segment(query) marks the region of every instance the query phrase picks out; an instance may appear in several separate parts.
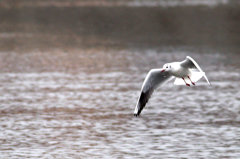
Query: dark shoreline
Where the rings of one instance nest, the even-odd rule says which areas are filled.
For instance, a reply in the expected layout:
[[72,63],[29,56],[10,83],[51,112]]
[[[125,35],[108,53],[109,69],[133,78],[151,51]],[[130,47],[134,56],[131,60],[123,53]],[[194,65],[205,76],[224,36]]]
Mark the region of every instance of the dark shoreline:
[[1,20],[0,27],[0,50],[59,48],[73,48],[78,47],[85,48],[102,46],[106,47],[133,48],[183,47],[190,47],[233,50],[239,50],[240,38],[240,7],[232,5],[220,5],[215,7],[197,6],[163,7],[30,7],[6,9],[0,8],[0,16]]

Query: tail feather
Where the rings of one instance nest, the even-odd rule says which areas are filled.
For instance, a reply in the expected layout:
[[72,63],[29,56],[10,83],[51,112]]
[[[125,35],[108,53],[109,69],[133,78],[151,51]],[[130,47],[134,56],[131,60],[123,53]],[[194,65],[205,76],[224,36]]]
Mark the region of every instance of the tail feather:
[[[192,71],[189,77],[191,78],[192,82],[196,82],[200,80],[204,75],[205,77],[205,72],[198,72]],[[174,85],[185,85],[185,83],[183,79],[181,78],[176,78],[175,82],[174,80]],[[185,78],[185,80],[187,83],[191,83],[191,81],[187,78]]]
[[204,76],[205,76],[205,72],[196,72],[192,71],[190,77],[193,82],[197,82],[199,80]]

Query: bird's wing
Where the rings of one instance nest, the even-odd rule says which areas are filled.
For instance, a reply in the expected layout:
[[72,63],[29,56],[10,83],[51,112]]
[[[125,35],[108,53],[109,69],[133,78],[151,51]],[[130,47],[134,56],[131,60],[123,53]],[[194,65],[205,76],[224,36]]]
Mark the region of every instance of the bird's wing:
[[[203,71],[194,59],[189,56],[187,56],[185,60],[181,62],[181,66],[187,68],[193,69],[197,69],[199,72],[203,72]],[[204,75],[203,75],[206,80],[210,86],[210,83],[206,75],[205,76],[205,72]]]
[[135,116],[139,116],[142,110],[145,106],[152,94],[155,89],[160,85],[169,79],[170,79],[171,76],[169,72],[165,71],[163,72],[162,70],[164,69],[153,69],[149,71],[143,83],[140,96],[139,97],[137,104],[135,108],[134,114]]

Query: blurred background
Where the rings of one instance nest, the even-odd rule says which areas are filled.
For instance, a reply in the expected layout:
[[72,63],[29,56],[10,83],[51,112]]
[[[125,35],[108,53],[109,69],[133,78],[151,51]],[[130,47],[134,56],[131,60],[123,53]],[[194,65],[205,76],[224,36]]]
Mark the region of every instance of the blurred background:
[[[3,158],[132,158],[238,158],[240,154],[240,109],[239,105],[240,101],[240,72],[240,2],[236,0],[0,0],[0,94],[0,155]],[[184,60],[186,56],[191,56],[196,60],[205,72],[212,84],[209,88],[204,80],[197,83],[197,87],[174,86],[171,82],[163,86],[156,91],[139,118],[132,117],[142,83],[148,71],[153,68],[160,68],[164,63]]]

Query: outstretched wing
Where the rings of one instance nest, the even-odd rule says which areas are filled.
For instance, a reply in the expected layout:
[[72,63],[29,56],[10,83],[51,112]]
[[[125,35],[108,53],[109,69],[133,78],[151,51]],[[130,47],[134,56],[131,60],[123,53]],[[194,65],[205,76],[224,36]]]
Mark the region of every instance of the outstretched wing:
[[203,72],[204,74],[205,75],[203,75],[206,80],[207,81],[209,85],[211,85],[207,77],[201,68],[200,67],[194,59],[189,56],[187,56],[185,60],[181,62],[181,66],[187,68],[193,69],[197,69],[199,72]]
[[135,106],[134,116],[139,116],[141,112],[145,106],[152,94],[155,89],[161,84],[169,79],[170,79],[171,75],[166,71],[163,72],[163,69],[153,69],[149,71],[143,83],[140,96],[139,97],[136,107]]

